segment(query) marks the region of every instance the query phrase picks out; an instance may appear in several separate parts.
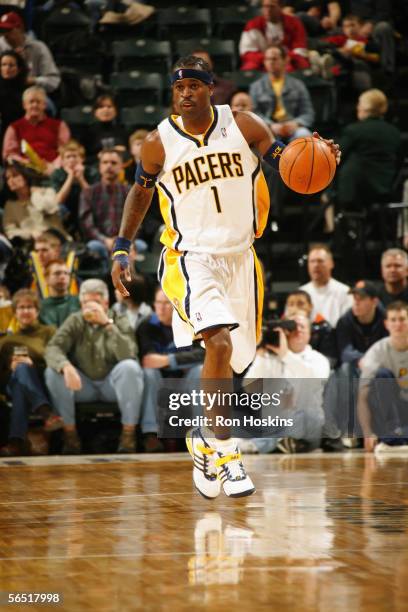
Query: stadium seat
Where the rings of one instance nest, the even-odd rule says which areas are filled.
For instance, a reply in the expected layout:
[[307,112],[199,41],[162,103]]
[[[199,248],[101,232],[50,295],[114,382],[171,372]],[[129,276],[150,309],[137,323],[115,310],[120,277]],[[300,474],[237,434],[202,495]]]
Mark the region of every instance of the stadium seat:
[[211,34],[211,18],[209,9],[190,9],[186,7],[180,7],[161,11],[157,14],[158,34],[162,40],[167,39],[173,42],[185,38],[190,37],[192,32],[198,37],[209,37]]
[[236,85],[238,89],[244,91],[248,91],[251,84],[265,74],[265,73],[258,71],[236,71],[234,72],[224,72],[222,75],[223,78],[233,81]]
[[188,55],[193,51],[197,49],[202,49],[208,51],[214,63],[216,73],[219,73],[225,71],[234,71],[237,67],[237,59],[234,41],[230,40],[222,40],[211,38],[193,38],[195,39],[179,40],[175,45],[175,50],[178,57],[181,56]]
[[45,19],[42,30],[42,38],[48,43],[62,35],[79,31],[91,32],[91,20],[86,14],[77,8],[74,8],[66,4],[53,10],[49,16]]
[[82,106],[78,106],[70,108],[61,108],[61,119],[65,121],[69,126],[74,137],[81,141],[88,126],[92,124],[94,120],[93,109],[91,105],[86,105]]
[[127,129],[132,130],[140,128],[154,129],[167,115],[165,107],[150,105],[145,106],[141,105],[130,108],[123,108],[121,112],[121,124]]
[[170,71],[171,57],[171,50],[169,41],[158,41],[147,39],[134,39],[136,40],[115,41],[112,46],[112,51],[114,59],[114,69],[118,72],[125,70],[139,70],[145,72],[152,72],[166,74]]
[[243,29],[246,22],[259,14],[259,9],[253,8],[243,5],[242,6],[217,8],[215,14],[215,18],[214,23],[216,24],[214,34],[221,39],[232,39],[238,42]]
[[163,100],[162,76],[157,73],[143,73],[139,71],[126,71],[128,72],[112,73],[110,80],[110,84],[112,88],[118,96],[122,106],[142,104],[161,104]]
[[321,130],[332,132],[335,128],[337,124],[337,96],[335,84],[331,81],[326,80],[315,75],[306,75],[300,71],[292,73],[292,76],[302,80],[306,86],[310,94],[315,112],[315,116],[314,129],[318,131]]

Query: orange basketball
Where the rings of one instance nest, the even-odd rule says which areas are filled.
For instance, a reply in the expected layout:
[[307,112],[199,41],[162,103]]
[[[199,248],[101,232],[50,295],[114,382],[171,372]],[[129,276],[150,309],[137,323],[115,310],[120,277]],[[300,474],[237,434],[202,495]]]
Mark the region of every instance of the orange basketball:
[[303,137],[295,140],[285,147],[281,155],[279,166],[279,171],[283,181],[289,188],[296,192],[303,194],[312,194],[320,191],[324,189],[330,184],[334,177],[336,169],[336,161],[335,156],[328,145],[324,142],[314,137]]

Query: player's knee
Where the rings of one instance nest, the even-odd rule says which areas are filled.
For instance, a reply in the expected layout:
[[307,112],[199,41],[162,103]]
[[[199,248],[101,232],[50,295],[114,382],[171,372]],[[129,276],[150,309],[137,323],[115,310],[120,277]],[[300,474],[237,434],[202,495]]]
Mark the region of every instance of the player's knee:
[[232,353],[232,345],[229,331],[226,329],[220,329],[216,334],[206,339],[205,338],[205,343],[206,351],[210,353],[211,360],[220,360],[218,361],[230,360]]

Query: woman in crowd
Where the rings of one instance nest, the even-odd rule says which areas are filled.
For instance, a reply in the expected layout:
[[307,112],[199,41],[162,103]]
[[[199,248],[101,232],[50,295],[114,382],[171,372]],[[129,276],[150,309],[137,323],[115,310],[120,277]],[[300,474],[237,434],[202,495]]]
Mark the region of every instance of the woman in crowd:
[[18,328],[16,332],[0,337],[0,379],[1,387],[6,388],[12,403],[8,444],[0,449],[0,456],[16,456],[29,453],[30,449],[27,440],[28,423],[30,412],[34,412],[46,418],[45,430],[52,431],[61,425],[60,419],[53,415],[43,380],[43,373],[45,369],[44,353],[47,345],[55,331],[55,327],[43,325],[38,321],[39,309],[39,300],[36,293],[28,289],[21,289],[15,293],[12,303]]
[[103,94],[96,99],[93,112],[95,121],[89,128],[85,140],[85,146],[87,153],[88,160],[92,163],[96,163],[98,154],[103,149],[117,148],[122,154],[126,151],[127,141],[126,131],[117,123],[118,113],[118,108],[113,96],[109,94]]
[[6,201],[3,218],[3,227],[8,240],[18,237],[24,240],[35,239],[50,228],[54,228],[67,235],[63,228],[55,191],[49,188],[31,188],[27,170],[16,163],[12,163],[6,168],[5,175],[8,188],[13,197]]
[[6,128],[14,121],[23,115],[22,96],[23,92],[26,87],[26,83],[28,70],[25,62],[21,55],[13,50],[10,50],[0,53],[0,113],[1,117],[0,140],[2,142]]

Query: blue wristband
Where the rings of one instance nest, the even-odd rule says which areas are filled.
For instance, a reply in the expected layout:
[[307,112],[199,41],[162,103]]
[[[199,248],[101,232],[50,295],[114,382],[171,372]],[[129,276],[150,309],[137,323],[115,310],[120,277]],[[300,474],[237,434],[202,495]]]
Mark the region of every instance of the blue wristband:
[[136,169],[135,178],[135,182],[143,187],[147,189],[153,188],[155,184],[157,177],[159,173],[155,174],[151,174],[145,171],[143,167],[141,162],[139,162]]
[[112,253],[112,261],[118,261],[122,270],[126,269],[129,264],[129,254],[131,245],[131,241],[127,239],[122,237],[118,237],[115,241]]
[[279,169],[279,163],[281,154],[286,145],[282,142],[276,139],[271,146],[266,152],[263,157],[264,161],[270,165],[274,169],[278,171]]

